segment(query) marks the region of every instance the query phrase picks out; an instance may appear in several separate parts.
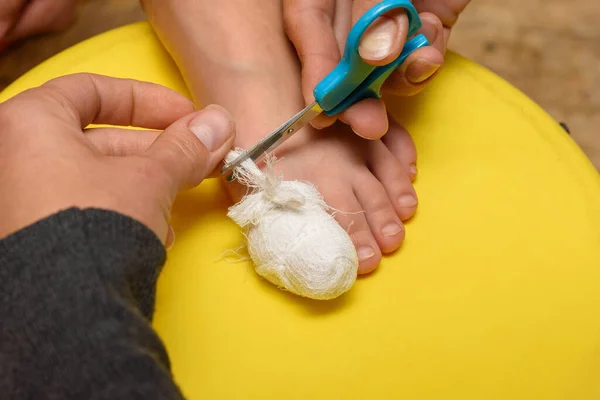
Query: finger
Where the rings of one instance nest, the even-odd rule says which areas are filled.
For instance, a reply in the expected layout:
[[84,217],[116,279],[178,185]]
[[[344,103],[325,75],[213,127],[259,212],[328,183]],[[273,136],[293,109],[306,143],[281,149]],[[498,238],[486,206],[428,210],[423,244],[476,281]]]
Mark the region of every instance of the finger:
[[444,27],[441,21],[437,16],[433,14],[428,12],[423,13],[419,14],[422,21],[422,28],[417,32],[426,36],[428,40],[430,47],[434,47],[436,49],[441,53],[444,54],[446,50],[446,43],[444,39]]
[[316,117],[310,122],[311,126],[319,130],[326,128],[332,125],[337,121],[337,117],[335,116],[328,116],[324,114],[321,114]]
[[112,156],[119,157],[135,155],[144,153],[152,144],[162,131],[152,130],[148,130],[134,131],[130,129],[112,128],[93,128],[85,131],[86,136],[101,153],[107,156]]
[[[337,0],[335,4],[335,10],[333,22],[333,28],[338,48],[340,56],[344,50],[347,37],[352,25],[352,0]],[[312,126],[318,129],[322,129],[334,124],[337,119],[337,116],[329,116],[322,114],[310,122]]]
[[[229,113],[220,106],[209,106],[205,109],[180,119],[160,134],[145,154],[146,158],[166,173],[162,177],[168,180],[174,194],[183,189],[196,186],[211,173],[223,159],[232,146],[235,134],[234,123]],[[155,178],[160,179],[160,173]]]
[[[339,119],[351,126],[355,133],[364,138],[369,139],[376,139],[384,135],[387,130],[387,121],[385,107],[385,103],[373,99],[369,99],[354,105],[339,115]],[[345,45],[345,41],[352,24],[352,17],[351,13],[353,4],[352,0],[338,0],[336,4],[334,22],[334,30],[340,53]],[[313,126],[321,128],[331,125],[335,121],[334,117],[321,118],[321,116],[313,121]]]
[[164,129],[178,119],[192,112],[195,108],[192,102],[180,94],[170,89],[156,84],[128,79],[121,79],[92,74],[81,73],[53,79],[42,86],[29,92],[29,95],[39,95],[40,91],[57,105],[60,112],[67,111],[69,116],[83,128],[92,123],[142,127],[152,129]]
[[[362,37],[359,46],[359,53],[365,62],[374,65],[385,65],[397,58],[404,46],[408,32],[408,18],[404,9],[396,9],[383,15],[373,22],[365,32]],[[366,12],[377,4],[382,0],[357,0],[353,2],[352,12],[353,24]]]
[[349,108],[340,115],[340,120],[349,125],[356,134],[366,139],[372,140],[381,138],[388,131],[388,125],[387,114],[385,104],[381,99],[365,99]]
[[[162,132],[163,131],[152,130],[134,131],[130,129],[114,128],[93,128],[86,130],[86,136],[92,143],[103,155],[113,157],[123,157],[136,155],[140,155],[147,151]],[[219,162],[206,178],[216,178],[220,176],[220,170],[225,162]]]
[[445,28],[452,28],[456,23],[459,16],[470,2],[470,0],[447,0],[443,1],[437,0],[414,0],[413,2],[416,8],[420,12],[428,12],[437,16],[441,21]]
[[18,21],[23,10],[26,4],[26,0],[2,0],[3,5],[0,8],[0,39],[7,41],[6,37],[14,27]]
[[342,54],[344,50],[348,34],[352,26],[352,14],[353,0],[336,0],[335,13],[333,25],[337,43],[340,54]]
[[451,30],[456,23],[459,16],[470,2],[470,0],[448,0],[444,1],[432,0],[414,0],[415,7],[421,12],[429,12],[437,16],[441,21],[444,28],[444,46],[447,46]]
[[401,66],[389,76],[382,89],[387,93],[404,96],[414,95],[423,90],[439,70],[444,62],[445,43],[444,30],[440,20],[432,14],[428,13],[423,13],[421,17],[423,21],[423,27],[420,32],[426,36],[431,45],[420,48],[413,52]]
[[431,45],[418,49],[412,53],[402,65],[388,77],[383,88],[386,93],[391,93],[404,96],[414,95],[424,89],[429,82],[441,67],[444,62],[445,43],[444,36],[444,30],[440,20],[430,13],[423,13],[421,17],[423,21],[423,27],[420,32],[426,36]]
[[[414,95],[422,91],[435,76],[441,67],[444,61],[444,57],[437,49],[428,46],[420,49],[408,57],[406,63],[390,75],[384,84],[383,89],[386,93],[402,96],[409,96]],[[410,66],[411,70],[411,78],[418,82],[410,82],[407,70]]]
[[14,28],[10,33],[10,39],[15,40],[41,33],[64,30],[71,24],[75,16],[75,12],[77,3],[70,0],[34,0],[28,2]]
[[[311,103],[314,99],[313,91],[316,86],[327,74],[333,70],[340,60],[341,56],[333,26],[336,7],[336,0],[283,0],[283,6],[284,26],[286,33],[295,48],[302,66],[302,92],[306,104]],[[332,124],[336,118],[321,116],[311,123],[318,129]]]

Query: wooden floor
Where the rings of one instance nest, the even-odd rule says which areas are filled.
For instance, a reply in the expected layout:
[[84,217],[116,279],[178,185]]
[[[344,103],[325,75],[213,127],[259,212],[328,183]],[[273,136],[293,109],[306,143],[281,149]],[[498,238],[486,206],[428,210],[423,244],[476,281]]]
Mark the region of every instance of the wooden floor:
[[[600,2],[588,0],[474,0],[460,19],[451,41],[451,48],[465,56],[491,69],[519,88],[541,105],[557,120],[567,122],[573,137],[600,170],[600,22]],[[81,0],[76,23],[65,33],[35,38],[11,48],[0,55],[0,89],[40,62],[58,52],[84,39],[113,28],[145,18],[136,0]]]

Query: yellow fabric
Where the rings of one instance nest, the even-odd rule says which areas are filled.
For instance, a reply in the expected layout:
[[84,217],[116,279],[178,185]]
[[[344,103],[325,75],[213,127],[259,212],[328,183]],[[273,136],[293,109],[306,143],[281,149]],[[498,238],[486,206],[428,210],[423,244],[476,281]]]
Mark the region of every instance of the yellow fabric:
[[[229,200],[214,180],[178,198],[173,219],[177,240],[159,283],[155,325],[168,347],[176,379],[190,399],[513,399],[600,399],[600,179],[594,168],[560,126],[525,96],[488,71],[451,53],[443,72],[425,93],[410,101],[390,100],[391,109],[413,134],[418,148],[420,173],[416,186],[421,199],[418,214],[407,226],[407,240],[400,251],[384,260],[377,273],[359,280],[349,294],[331,302],[308,301],[283,292],[260,280],[248,263],[215,262],[222,253],[243,243],[238,228],[224,216]],[[59,75],[84,71],[157,82],[186,93],[185,86],[170,59],[145,22],[115,30],[75,46],[32,70],[4,92],[2,99]]]

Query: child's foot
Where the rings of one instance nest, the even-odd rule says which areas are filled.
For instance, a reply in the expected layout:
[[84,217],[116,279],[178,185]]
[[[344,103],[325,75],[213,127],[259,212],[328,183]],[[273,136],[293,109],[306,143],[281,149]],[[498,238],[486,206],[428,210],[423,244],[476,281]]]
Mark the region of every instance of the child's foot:
[[397,151],[393,152],[382,140],[368,141],[357,136],[346,127],[338,124],[325,132],[312,132],[310,141],[301,146],[296,146],[283,155],[281,169],[286,179],[299,179],[309,181],[316,185],[329,206],[340,211],[335,214],[336,219],[349,233],[356,247],[359,260],[359,273],[371,272],[380,262],[382,253],[389,253],[397,250],[406,235],[402,221],[411,217],[416,210],[417,198],[411,182],[410,166],[414,164],[416,157],[412,141],[407,132],[397,125],[388,133],[390,141],[398,142]]
[[[297,56],[284,33],[280,2],[265,2],[264,7],[255,7],[246,1],[211,2],[204,0],[181,2],[172,0],[159,3],[165,7],[149,11],[150,18],[162,39],[170,49],[199,105],[214,103],[221,105],[231,112],[237,124],[236,146],[247,148],[303,108],[304,102],[301,91],[300,71]],[[364,273],[374,270],[381,258],[381,254],[393,251],[400,246],[405,234],[401,221],[407,219],[414,213],[417,201],[410,179],[414,177],[415,148],[408,134],[397,125],[393,125],[383,140],[368,141],[360,138],[341,123],[328,130],[318,131],[308,127],[297,133],[275,152],[280,161],[275,166],[289,180],[293,179],[310,181],[316,185],[329,206],[340,211],[334,214],[338,220],[349,232],[356,246],[360,261],[359,272]],[[244,188],[234,185],[228,185],[237,200],[244,194]],[[229,17],[224,20],[209,18],[208,11]]]
[[[276,171],[283,174],[284,179],[309,181],[316,185],[329,206],[336,210],[334,215],[338,221],[349,233],[357,249],[359,260],[359,273],[367,273],[376,268],[380,261],[383,253],[390,253],[397,249],[404,239],[405,231],[402,222],[412,216],[417,206],[417,198],[411,182],[416,174],[416,152],[409,134],[397,124],[392,124],[388,133],[383,140],[366,140],[357,136],[345,125],[339,123],[326,130],[318,131],[311,128],[306,128],[277,149]],[[237,145],[246,149],[269,130],[258,132],[249,127],[264,124],[264,120],[252,125],[247,118],[239,121]],[[232,186],[231,190],[235,199],[239,200],[245,192],[245,188]],[[277,127],[282,121],[273,122],[271,129]]]

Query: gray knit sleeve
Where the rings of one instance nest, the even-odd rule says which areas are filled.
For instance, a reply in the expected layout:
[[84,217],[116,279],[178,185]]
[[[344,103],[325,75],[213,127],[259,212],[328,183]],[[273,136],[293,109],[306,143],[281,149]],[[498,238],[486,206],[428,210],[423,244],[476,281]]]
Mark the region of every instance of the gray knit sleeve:
[[182,399],[181,394],[171,376],[169,360],[163,344],[149,324],[153,312],[156,281],[166,257],[164,247],[151,230],[133,219],[111,211],[73,208],[52,215],[0,241],[0,398],[8,399]]

